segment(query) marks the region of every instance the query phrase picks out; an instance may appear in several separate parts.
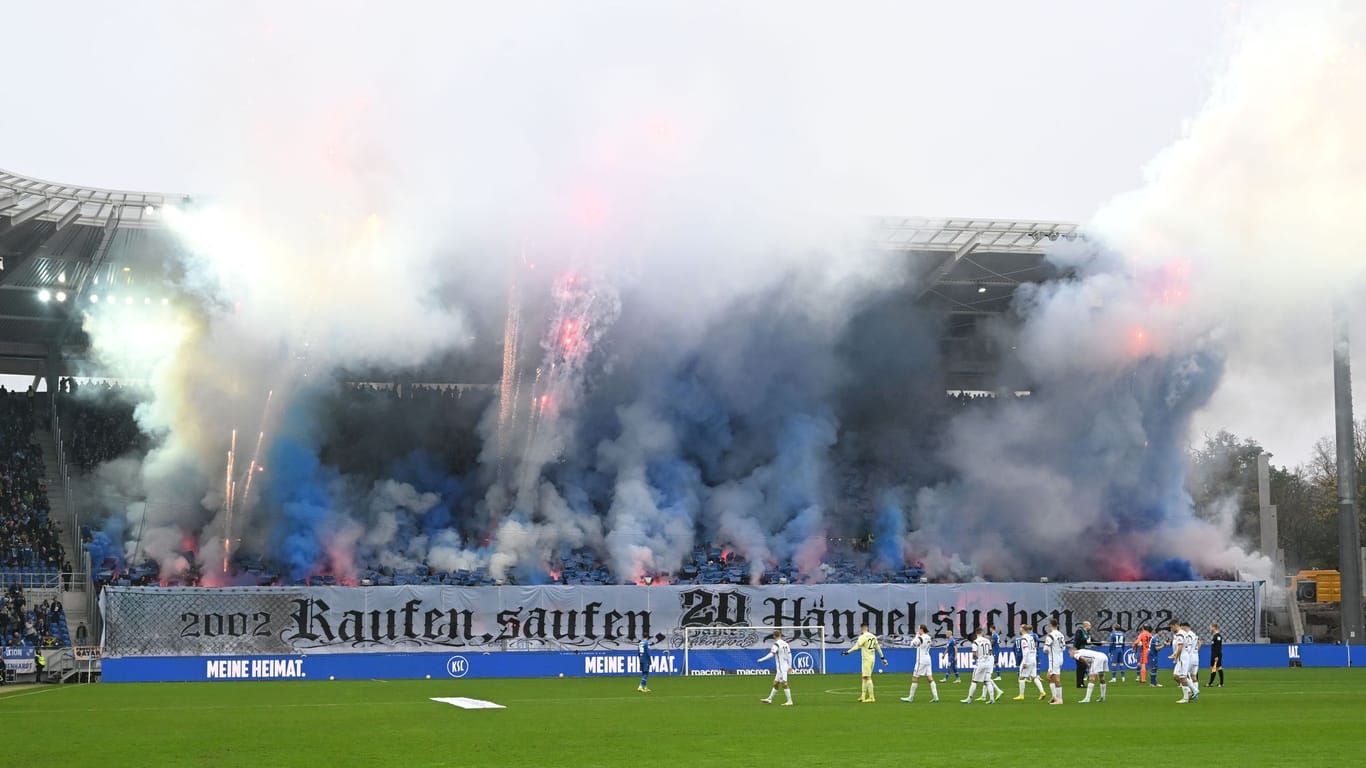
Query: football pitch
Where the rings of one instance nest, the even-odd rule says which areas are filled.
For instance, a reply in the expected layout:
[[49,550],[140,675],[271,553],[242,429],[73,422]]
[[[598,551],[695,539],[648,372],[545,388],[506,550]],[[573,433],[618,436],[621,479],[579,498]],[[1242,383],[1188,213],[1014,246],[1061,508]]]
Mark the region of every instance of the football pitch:
[[[1366,764],[1366,672],[1358,670],[1291,669],[1230,672],[1227,688],[1203,688],[1200,702],[1177,706],[1178,690],[1167,679],[1160,690],[1131,682],[1111,685],[1107,704],[1078,705],[1082,694],[1064,677],[1066,706],[1047,706],[1031,685],[1025,701],[962,705],[968,682],[940,684],[941,702],[933,704],[923,683],[914,704],[901,703],[909,682],[905,674],[878,674],[876,704],[857,704],[858,678],[844,675],[795,677],[793,707],[760,704],[770,680],[758,677],[656,677],[650,694],[637,693],[635,678],[66,685],[0,688],[0,722],[6,735],[0,766],[199,766],[228,767],[423,766],[861,766],[1058,764],[1063,759],[1124,766],[1172,763],[1191,766],[1338,766]],[[461,697],[497,703],[504,709],[464,709],[431,700],[438,697]],[[1015,678],[1007,673],[1001,683],[1011,697],[1017,693]]]

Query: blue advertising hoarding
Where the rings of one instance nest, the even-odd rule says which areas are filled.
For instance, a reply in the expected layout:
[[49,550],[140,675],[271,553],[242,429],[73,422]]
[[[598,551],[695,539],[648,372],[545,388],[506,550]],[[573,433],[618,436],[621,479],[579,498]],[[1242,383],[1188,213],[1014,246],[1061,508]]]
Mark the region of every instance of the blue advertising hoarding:
[[[173,656],[106,658],[101,671],[106,682],[158,682],[277,680],[433,679],[639,676],[639,657],[632,651],[528,651],[524,652],[402,653],[337,653],[267,656]],[[1307,667],[1348,667],[1350,648],[1336,645],[1310,644],[1306,645],[1226,644],[1223,661],[1227,668],[1285,668],[1293,661]],[[716,650],[689,656],[687,675],[764,675],[772,673],[771,665],[756,662],[762,651],[744,650]],[[651,653],[651,675],[685,675],[684,652],[671,650]],[[825,650],[826,669],[829,674],[858,674],[858,655],[842,656],[838,647]],[[906,649],[887,649],[889,664],[882,674],[908,674],[914,665],[914,652]],[[794,658],[797,675],[819,672],[819,651],[804,651],[806,659]],[[1013,649],[998,653],[998,669],[1009,673],[1019,665]],[[942,674],[947,659],[942,650],[931,655],[936,674]],[[971,669],[970,656],[961,654],[958,667],[964,675]],[[1163,653],[1159,673],[1170,673],[1171,663]],[[1127,651],[1125,667],[1135,669],[1138,661]],[[1208,651],[1202,654],[1202,670],[1208,669]],[[1063,668],[1073,670],[1073,661],[1068,657]]]

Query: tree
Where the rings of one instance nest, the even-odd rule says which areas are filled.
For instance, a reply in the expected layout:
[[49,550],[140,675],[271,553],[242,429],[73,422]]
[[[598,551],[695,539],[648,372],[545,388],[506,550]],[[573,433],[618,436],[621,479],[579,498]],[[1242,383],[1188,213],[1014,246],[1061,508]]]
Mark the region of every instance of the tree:
[[1189,452],[1187,487],[1193,499],[1196,515],[1208,519],[1217,515],[1224,503],[1231,499],[1236,504],[1235,533],[1238,537],[1252,541],[1258,540],[1260,528],[1257,482],[1257,459],[1265,451],[1255,440],[1240,438],[1224,429],[1213,435],[1206,435],[1204,445]]
[[1278,511],[1280,545],[1284,552],[1288,568],[1334,567],[1338,559],[1336,516],[1336,489],[1326,489],[1322,483],[1314,482],[1304,466],[1293,470],[1283,467],[1271,466],[1271,498]]
[[[1325,437],[1318,441],[1308,462],[1296,468],[1272,465],[1270,469],[1271,502],[1277,506],[1279,543],[1284,551],[1287,569],[1306,568],[1337,568],[1339,563],[1336,446],[1335,439]],[[1260,541],[1260,524],[1256,469],[1257,458],[1264,451],[1255,440],[1241,438],[1223,430],[1213,435],[1207,435],[1202,446],[1190,451],[1186,484],[1194,502],[1197,515],[1208,519],[1218,514],[1223,503],[1231,499],[1236,505],[1235,532],[1238,537],[1251,542]],[[1366,420],[1356,423],[1356,444],[1358,525],[1366,496]],[[1366,526],[1362,526],[1363,541],[1366,541]]]
[[[1317,565],[1324,568],[1335,568],[1339,566],[1338,524],[1338,480],[1335,438],[1325,437],[1317,441],[1310,459],[1306,466],[1298,469],[1315,488],[1315,499],[1312,515],[1316,518],[1315,525],[1323,526],[1331,540],[1331,546],[1318,555],[1323,559],[1318,563],[1302,560],[1298,562],[1302,565]],[[1366,419],[1355,423],[1355,455],[1357,487],[1356,493],[1358,526],[1362,534],[1362,540],[1366,542],[1366,527],[1362,526],[1363,495],[1366,491]],[[1313,552],[1312,539],[1304,543]],[[1282,530],[1286,529],[1285,518],[1282,513]],[[1286,562],[1290,562],[1288,547]]]

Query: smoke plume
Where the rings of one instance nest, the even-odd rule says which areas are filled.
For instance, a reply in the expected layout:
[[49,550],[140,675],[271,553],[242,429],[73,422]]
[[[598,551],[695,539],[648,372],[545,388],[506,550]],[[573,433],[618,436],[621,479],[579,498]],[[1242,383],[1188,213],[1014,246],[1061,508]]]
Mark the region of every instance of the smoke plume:
[[[372,569],[487,570],[492,578],[545,579],[566,553],[588,550],[622,582],[677,572],[698,545],[730,546],[750,564],[750,579],[789,562],[805,580],[823,579],[837,541],[867,541],[855,554],[880,573],[917,561],[935,578],[1189,578],[1215,568],[1256,569],[1265,563],[1229,545],[1230,529],[1198,521],[1185,488],[1184,455],[1197,418],[1225,404],[1225,372],[1327,364],[1308,353],[1325,294],[1361,288],[1362,262],[1350,250],[1366,224],[1363,11],[1327,3],[1249,12],[1214,94],[1180,140],[1152,162],[1143,186],[1107,204],[1087,227],[1088,239],[1049,253],[1064,278],[1017,290],[1011,317],[986,330],[1004,355],[1002,386],[1031,392],[964,407],[947,402],[938,343],[946,318],[915,306],[924,266],[868,246],[863,213],[885,197],[896,124],[916,118],[876,93],[896,80],[895,55],[868,51],[837,62],[771,29],[771,17],[740,8],[721,26],[693,13],[619,7],[615,14],[487,11],[476,25],[447,9],[396,63],[366,58],[371,17],[343,3],[325,30],[285,10],[249,13],[221,34],[254,52],[228,74],[206,66],[204,141],[220,147],[203,172],[219,193],[165,214],[182,245],[175,303],[157,316],[92,312],[87,328],[104,371],[152,383],[136,417],[156,444],[139,466],[135,502],[102,532],[174,577],[192,562],[208,584],[236,579],[227,550],[266,561],[289,578],[356,579]],[[358,416],[339,381],[363,371],[410,383],[421,376],[482,386],[439,398],[416,420],[379,396]]]

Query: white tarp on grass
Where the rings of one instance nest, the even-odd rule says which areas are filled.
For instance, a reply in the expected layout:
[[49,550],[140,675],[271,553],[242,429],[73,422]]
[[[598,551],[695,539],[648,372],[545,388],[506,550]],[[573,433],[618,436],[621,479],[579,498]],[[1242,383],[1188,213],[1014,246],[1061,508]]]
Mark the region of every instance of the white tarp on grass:
[[464,709],[502,709],[507,708],[502,705],[489,701],[463,697],[434,697],[430,699],[436,702],[448,704]]

